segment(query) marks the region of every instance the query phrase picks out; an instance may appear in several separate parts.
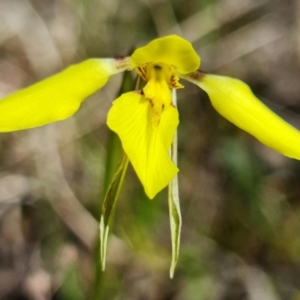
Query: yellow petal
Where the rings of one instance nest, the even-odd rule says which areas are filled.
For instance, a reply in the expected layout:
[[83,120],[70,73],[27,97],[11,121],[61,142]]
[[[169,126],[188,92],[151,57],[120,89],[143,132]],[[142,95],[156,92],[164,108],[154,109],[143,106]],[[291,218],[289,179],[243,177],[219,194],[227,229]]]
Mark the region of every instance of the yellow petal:
[[295,128],[286,122],[278,116],[267,107],[258,99],[254,95],[248,85],[237,79],[227,77],[211,75],[207,74],[193,82],[197,84],[206,91],[215,109],[224,117],[242,129],[251,134],[264,144],[286,156],[300,160],[300,132]]
[[200,58],[194,49],[190,42],[178,36],[174,35],[170,35],[165,37],[159,38],[152,41],[146,45],[135,50],[131,57],[131,63],[134,68],[149,63],[163,63],[175,66],[179,73],[186,74],[192,72],[196,70],[200,67]]
[[152,108],[148,100],[143,96],[136,92],[130,92],[124,94],[113,102],[113,105],[108,114],[107,124],[111,130],[115,131],[120,137],[124,151],[128,156],[136,172],[144,187],[147,196],[151,199],[161,190],[169,184],[178,171],[177,167],[173,163],[170,159],[168,152],[173,139],[174,134],[178,124],[178,111],[174,106],[170,105],[166,107],[162,112],[160,121],[158,125],[154,126],[152,120],[153,114],[151,110]]
[[4,132],[13,131],[35,127],[43,125],[68,118],[76,112],[83,101],[90,95],[106,84],[110,76],[126,69],[126,67],[120,61],[116,61],[112,59],[90,59],[81,63],[71,66],[57,74],[24,89],[16,92],[0,100],[0,132]]

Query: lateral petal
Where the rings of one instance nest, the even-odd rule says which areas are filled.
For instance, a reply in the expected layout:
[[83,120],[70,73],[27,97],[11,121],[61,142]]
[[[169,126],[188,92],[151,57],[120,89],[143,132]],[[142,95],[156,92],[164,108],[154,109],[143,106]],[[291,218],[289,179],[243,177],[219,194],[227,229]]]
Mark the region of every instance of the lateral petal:
[[300,159],[300,132],[278,116],[260,101],[252,92],[249,86],[240,80],[228,77],[212,75],[206,74],[195,83],[207,92],[214,108],[224,117],[242,129],[251,134],[264,144],[284,155],[296,159]]
[[105,85],[110,76],[127,69],[129,66],[113,59],[89,59],[78,64],[71,66],[64,70],[50,77],[24,89],[16,92],[0,100],[0,132],[6,132],[20,130],[40,126],[57,121],[66,119],[75,113],[86,98]]
[[143,186],[148,197],[151,199],[160,191],[169,184],[178,171],[177,167],[174,165],[169,156],[169,151],[175,131],[178,125],[178,110],[173,106],[169,105],[164,108],[161,115],[160,122],[155,127],[152,119],[153,115],[152,108],[148,100],[142,95],[136,92],[130,92],[124,94],[113,102],[113,105],[108,114],[107,124],[111,130],[115,131],[119,136],[124,150],[132,164]]

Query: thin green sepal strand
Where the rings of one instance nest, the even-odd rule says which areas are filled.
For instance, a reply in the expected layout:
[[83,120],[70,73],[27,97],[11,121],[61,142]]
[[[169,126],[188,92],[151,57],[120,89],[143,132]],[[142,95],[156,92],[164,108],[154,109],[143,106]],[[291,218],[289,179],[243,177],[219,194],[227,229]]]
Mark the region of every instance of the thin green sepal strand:
[[126,154],[124,154],[120,163],[106,193],[103,204],[102,208],[102,212],[99,226],[100,234],[100,254],[102,270],[105,270],[106,255],[107,249],[107,244],[109,228],[109,222],[113,212],[116,203],[121,189],[129,162],[128,158]]
[[[173,278],[175,269],[179,256],[180,244],[181,228],[182,222],[180,206],[178,186],[178,179],[177,174],[170,183],[168,187],[168,200],[170,220],[170,224],[172,247],[172,256],[170,270],[170,278]],[[171,159],[174,164],[177,165],[177,133],[176,131],[173,141],[170,153],[171,153]],[[172,93],[173,103],[176,107],[176,92],[173,88]]]

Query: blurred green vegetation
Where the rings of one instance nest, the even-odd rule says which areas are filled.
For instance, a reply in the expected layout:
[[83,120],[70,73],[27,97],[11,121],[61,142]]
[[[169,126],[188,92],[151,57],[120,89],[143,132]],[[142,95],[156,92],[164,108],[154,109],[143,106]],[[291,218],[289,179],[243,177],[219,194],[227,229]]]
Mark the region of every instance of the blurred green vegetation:
[[[179,183],[183,220],[181,253],[174,279],[169,279],[171,249],[167,195],[164,190],[152,201],[148,200],[133,170],[129,167],[111,225],[106,270],[95,281],[96,246],[100,208],[109,181],[122,153],[118,139],[108,129],[105,123],[108,109],[120,91],[124,77],[120,75],[112,79],[105,88],[91,97],[74,117],[66,121],[35,129],[0,135],[0,299],[66,300],[93,299],[95,287],[99,288],[101,299],[140,299],[237,300],[300,299],[300,164],[274,152],[226,121],[214,111],[205,93],[188,83],[178,92],[180,117],[179,136]],[[192,42],[202,59],[201,70],[239,78],[247,82],[259,98],[289,122],[300,128],[300,4],[298,0],[259,0],[255,1],[219,0],[210,1],[156,0],[125,1],[115,0],[60,0],[0,0],[0,98],[14,91],[48,76],[71,64],[90,57],[119,57],[128,55],[135,48],[159,36],[178,34]],[[134,75],[129,73],[122,90],[134,85]]]

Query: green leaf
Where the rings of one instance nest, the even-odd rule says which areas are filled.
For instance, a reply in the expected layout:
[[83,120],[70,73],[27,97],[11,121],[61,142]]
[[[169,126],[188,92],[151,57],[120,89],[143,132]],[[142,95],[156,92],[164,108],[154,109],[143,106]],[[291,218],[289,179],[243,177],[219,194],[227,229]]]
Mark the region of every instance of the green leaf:
[[[181,230],[182,220],[181,216],[179,196],[178,185],[178,179],[176,175],[169,185],[168,190],[168,198],[170,221],[171,236],[172,246],[172,257],[170,271],[170,278],[173,278],[176,265],[179,257],[180,241]],[[171,159],[176,166],[177,164],[177,131],[174,136],[173,142],[171,150]],[[176,93],[173,89],[173,103],[176,107]]]
[[105,270],[106,255],[107,249],[107,244],[109,228],[109,222],[119,195],[121,187],[123,183],[125,174],[129,163],[128,157],[124,154],[122,159],[119,165],[109,186],[105,196],[102,208],[102,212],[99,226],[100,232],[100,254],[102,270]]

